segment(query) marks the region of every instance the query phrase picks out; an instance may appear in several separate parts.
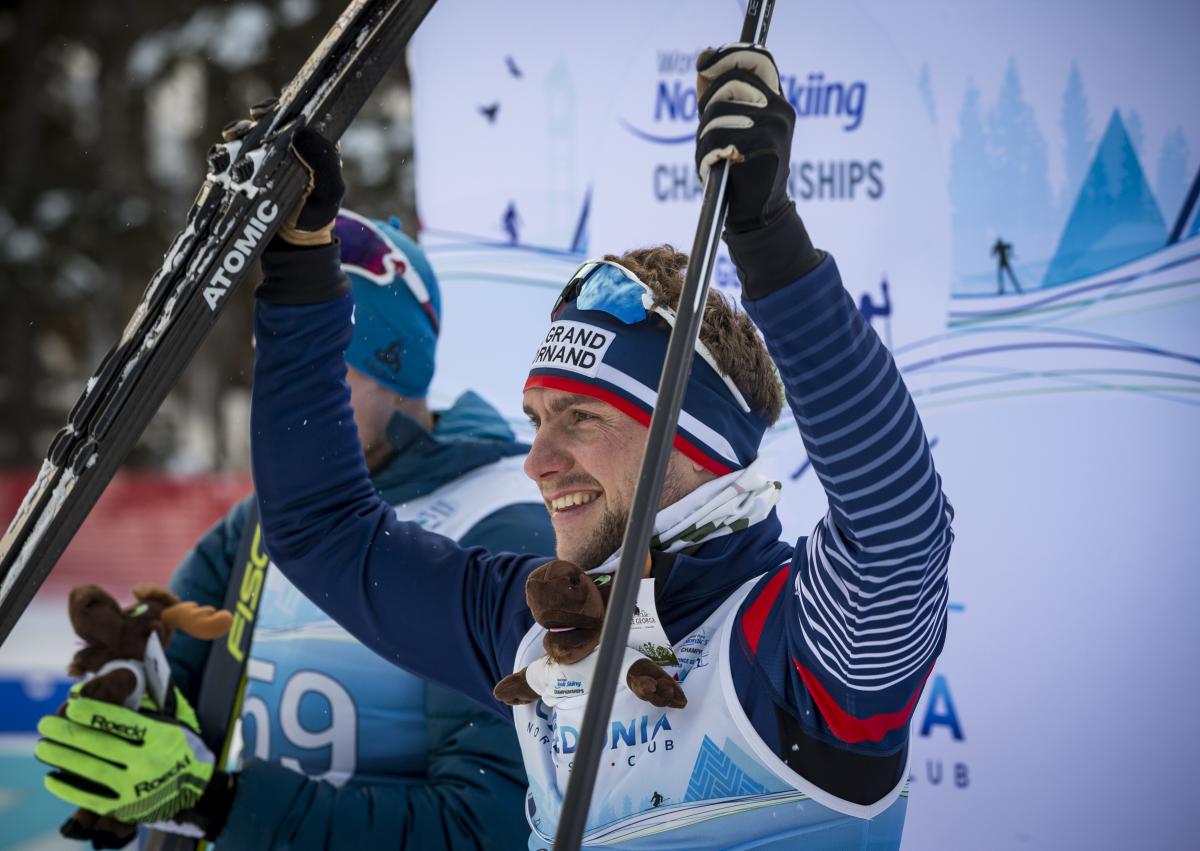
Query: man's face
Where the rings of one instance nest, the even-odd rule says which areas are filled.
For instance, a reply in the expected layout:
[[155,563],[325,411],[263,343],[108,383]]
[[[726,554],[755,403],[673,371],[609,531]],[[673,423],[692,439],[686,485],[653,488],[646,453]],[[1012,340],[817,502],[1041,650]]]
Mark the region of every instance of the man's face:
[[[545,388],[531,388],[524,393],[524,408],[537,432],[525,465],[525,472],[538,486],[549,510],[556,535],[556,556],[586,570],[599,565],[621,545],[649,430],[608,404],[591,398]],[[673,503],[711,477],[673,449],[659,508]]]

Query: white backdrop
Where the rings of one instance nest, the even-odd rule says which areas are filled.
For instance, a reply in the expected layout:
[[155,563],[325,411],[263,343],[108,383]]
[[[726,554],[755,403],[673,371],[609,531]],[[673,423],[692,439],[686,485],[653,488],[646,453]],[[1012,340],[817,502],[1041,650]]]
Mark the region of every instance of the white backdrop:
[[[1200,366],[1200,244],[1193,212],[1181,240],[1167,244],[1200,161],[1200,116],[1193,84],[1200,76],[1200,7],[1193,3],[1010,2],[990,4],[780,1],[769,41],[799,115],[793,157],[793,194],[817,244],[836,255],[849,289],[893,351],[918,402],[949,495],[958,512],[948,644],[915,715],[912,796],[905,840],[907,848],[1084,848],[1183,847],[1191,833],[1187,813],[1200,751],[1189,725],[1198,696],[1193,602],[1200,593],[1200,526],[1194,520]],[[736,1],[611,0],[602,4],[447,0],[434,8],[412,48],[418,203],[427,247],[442,280],[446,317],[434,401],[445,402],[464,387],[478,388],[520,425],[520,387],[551,303],[582,252],[600,254],[663,241],[690,248],[700,199],[691,164],[695,113],[693,61],[699,49],[737,35],[742,11]],[[790,535],[806,534],[826,506],[792,425],[770,433],[765,454],[786,490],[781,512]],[[1011,265],[1022,293],[997,292],[996,238],[1012,244]],[[732,295],[738,286],[726,260],[715,286]]]

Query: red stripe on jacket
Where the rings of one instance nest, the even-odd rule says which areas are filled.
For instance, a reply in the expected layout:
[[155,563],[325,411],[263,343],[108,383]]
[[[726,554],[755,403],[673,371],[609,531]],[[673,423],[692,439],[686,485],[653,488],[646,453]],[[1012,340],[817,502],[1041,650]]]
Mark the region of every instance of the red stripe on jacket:
[[748,606],[742,616],[742,628],[751,653],[756,653],[758,644],[768,615],[789,573],[790,564],[782,566],[769,581],[766,586],[753,603]]
[[823,687],[814,675],[793,657],[793,662],[822,716],[835,736],[848,743],[869,742],[880,742],[888,733],[908,724],[928,676],[928,672],[906,705],[898,711],[890,713],[880,713],[863,718],[859,718],[842,709]]

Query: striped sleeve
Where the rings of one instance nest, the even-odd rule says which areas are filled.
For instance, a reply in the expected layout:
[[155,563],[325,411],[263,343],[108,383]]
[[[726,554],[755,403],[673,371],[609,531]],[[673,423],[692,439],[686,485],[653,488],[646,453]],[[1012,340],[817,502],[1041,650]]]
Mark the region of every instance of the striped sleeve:
[[786,585],[778,579],[768,605],[753,594],[748,606],[758,605],[758,631],[780,631],[775,665],[787,665],[792,687],[783,688],[798,715],[815,708],[826,732],[845,742],[880,742],[903,735],[916,700],[944,641],[947,597],[947,560],[952,541],[952,509],[944,495],[917,411],[892,358],[844,290],[834,259],[830,257],[804,278],[745,307],[762,332],[782,378],[788,400],[815,471],[828,495],[829,509],[809,537],[798,542]]

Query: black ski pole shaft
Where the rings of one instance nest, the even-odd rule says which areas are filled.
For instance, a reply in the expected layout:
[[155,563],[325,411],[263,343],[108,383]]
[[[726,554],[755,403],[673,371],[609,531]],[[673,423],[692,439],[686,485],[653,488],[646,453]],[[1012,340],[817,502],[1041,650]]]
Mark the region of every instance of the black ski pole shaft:
[[1196,203],[1200,195],[1200,173],[1199,171],[1191,186],[1166,243],[1170,245],[1180,242],[1191,216],[1196,210]]
[[[719,161],[709,172],[697,229],[659,383],[658,394],[609,603],[598,649],[598,658],[581,725],[577,747],[556,832],[554,851],[578,851],[581,843],[614,700],[620,668],[655,519],[701,322],[726,210],[727,162]],[[739,41],[764,45],[775,0],[750,0]]]

